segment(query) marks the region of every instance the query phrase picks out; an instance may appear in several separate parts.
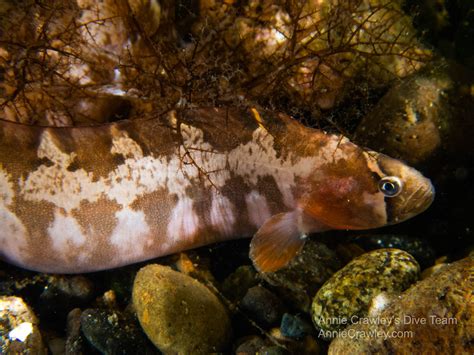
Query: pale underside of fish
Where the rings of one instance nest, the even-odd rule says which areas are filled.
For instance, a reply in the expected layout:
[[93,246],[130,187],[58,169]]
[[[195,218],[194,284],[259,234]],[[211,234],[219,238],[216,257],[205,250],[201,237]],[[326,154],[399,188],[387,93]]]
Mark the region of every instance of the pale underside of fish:
[[[308,233],[335,229],[367,229],[403,221],[428,208],[434,195],[431,183],[418,172],[401,162],[356,146],[344,137],[309,128],[282,114],[251,109],[198,108],[170,112],[154,119],[125,121],[94,127],[54,128],[28,126],[7,122],[0,122],[0,257],[21,267],[46,272],[69,273],[87,272],[117,267],[228,239],[254,236],[251,246],[251,258],[261,271],[273,271],[285,265],[301,248]],[[398,188],[395,195],[385,189]]]

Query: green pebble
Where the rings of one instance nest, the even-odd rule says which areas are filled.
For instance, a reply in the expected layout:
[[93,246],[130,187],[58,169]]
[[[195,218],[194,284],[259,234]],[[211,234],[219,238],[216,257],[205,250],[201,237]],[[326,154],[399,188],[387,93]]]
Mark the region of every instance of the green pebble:
[[312,305],[312,319],[317,328],[321,330],[320,336],[326,338],[333,337],[328,333],[343,329],[353,321],[367,316],[371,300],[381,293],[394,294],[402,292],[419,279],[420,268],[415,258],[406,252],[398,249],[378,249],[357,257],[336,273],[321,287],[314,297]]

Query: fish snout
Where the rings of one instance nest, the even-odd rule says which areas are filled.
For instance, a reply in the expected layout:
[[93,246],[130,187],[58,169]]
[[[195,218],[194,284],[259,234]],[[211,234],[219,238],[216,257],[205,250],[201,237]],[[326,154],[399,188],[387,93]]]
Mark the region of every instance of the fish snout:
[[416,179],[408,179],[408,182],[404,184],[403,191],[398,196],[391,198],[386,198],[388,223],[391,224],[395,224],[411,218],[427,210],[433,202],[435,197],[435,189],[431,181],[417,172]]
[[[393,224],[401,222],[411,218],[425,211],[433,202],[435,195],[435,189],[431,181],[415,168],[409,166],[402,161],[387,156],[379,153],[377,156],[377,164],[382,175],[382,180],[387,180],[394,183],[389,183],[388,186],[394,188],[390,185],[397,185],[397,191],[385,191],[385,196],[387,219],[387,224]],[[392,192],[391,196],[388,192]]]

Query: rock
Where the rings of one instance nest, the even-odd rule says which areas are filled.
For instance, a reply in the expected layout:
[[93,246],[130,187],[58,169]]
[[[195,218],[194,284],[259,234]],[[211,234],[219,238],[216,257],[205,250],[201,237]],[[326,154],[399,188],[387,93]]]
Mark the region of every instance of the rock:
[[240,266],[231,274],[224,280],[221,286],[221,290],[224,295],[230,300],[235,302],[241,300],[246,294],[248,289],[252,287],[257,285],[259,281],[257,274],[255,270],[251,265],[247,265]]
[[381,99],[377,105],[361,122],[356,132],[356,142],[395,158],[403,159],[412,165],[417,164],[426,160],[433,155],[436,150],[440,148],[448,130],[447,124],[448,118],[451,114],[445,93],[453,84],[447,73],[434,70],[428,74],[424,73],[403,81],[396,85]]
[[109,290],[105,292],[104,293],[101,297],[96,299],[95,302],[99,307],[98,308],[114,309],[118,309],[118,306],[116,293],[112,290]]
[[180,272],[198,280],[204,284],[210,284],[215,286],[216,282],[212,274],[209,269],[210,267],[210,263],[208,259],[200,256],[196,251],[189,251],[185,252],[179,253],[179,259],[174,263],[174,267]]
[[[466,120],[470,115],[474,106],[474,102],[468,88],[472,82],[472,73],[454,64],[445,62],[438,62],[421,72],[394,85],[375,107],[360,123],[353,138],[359,145],[366,146],[395,158],[401,159],[412,165],[436,165],[437,170],[441,170],[446,164],[456,163],[450,170],[454,171],[459,165],[472,159],[472,142],[469,138],[474,131],[474,125],[470,120]],[[459,151],[466,151],[465,156],[459,157]]]
[[312,307],[312,320],[324,338],[330,338],[334,336],[334,332],[342,329],[351,322],[367,315],[371,300],[383,291],[389,294],[402,292],[412,284],[418,280],[420,271],[417,261],[409,254],[399,249],[379,249],[362,255],[353,260],[343,268],[333,275],[319,290],[314,297]]
[[342,266],[337,255],[324,244],[316,241],[312,239],[308,239],[302,251],[294,258],[290,262],[287,266],[273,273],[261,273],[260,276],[271,285],[276,287],[279,294],[295,307],[305,312],[309,312],[312,298],[316,292],[327,279]]
[[[66,341],[64,338],[57,337],[47,340],[49,352],[52,355],[61,355],[65,354]],[[67,355],[71,355],[73,354],[69,354]]]
[[277,324],[280,320],[283,313],[283,305],[279,298],[272,293],[272,292],[261,286],[256,286],[249,289],[241,301],[240,305],[242,309],[247,311],[249,313],[249,317],[256,320],[260,325],[268,327]]
[[344,243],[338,243],[334,249],[338,257],[341,261],[343,266],[344,265],[345,265],[351,261],[355,258],[367,252],[362,247],[357,244],[353,243],[346,243],[342,242]]
[[307,355],[319,354],[321,351],[321,347],[319,343],[313,337],[308,335],[303,338],[298,340],[285,337],[282,333],[280,328],[272,328],[269,333],[273,344],[272,345],[261,348],[258,353],[260,354],[267,350],[267,348],[271,348],[273,352],[274,351],[281,351],[286,354],[309,354]]
[[94,285],[87,277],[80,275],[76,276],[49,276],[47,282],[39,298],[38,310],[41,318],[51,319],[56,318],[63,320],[70,310],[76,307],[81,307],[94,298]]
[[434,0],[409,0],[407,4],[412,4],[414,10],[414,22],[419,32],[423,34],[423,39],[434,46],[441,55],[448,58],[454,58],[472,69],[474,68],[474,50],[472,44],[474,41],[474,32],[472,28],[474,3],[470,0],[460,0],[455,2]]
[[421,274],[421,278],[424,279],[428,278],[437,273],[449,264],[445,263],[446,262],[438,262],[434,265],[425,269]]
[[293,339],[285,338],[281,333],[278,328],[274,328],[268,333],[269,337],[263,339],[257,336],[250,336],[243,338],[236,342],[237,346],[235,353],[236,355],[265,354],[300,354],[315,355],[320,354],[320,346],[314,338],[307,336],[297,341]]
[[[474,305],[472,297],[474,268],[474,257],[469,257],[448,265],[435,274],[419,282],[406,291],[377,315],[374,319],[379,321],[354,324],[345,330],[349,333],[363,335],[352,337],[338,337],[330,345],[329,354],[372,353],[413,354],[419,353],[434,354],[474,354],[474,348]],[[398,334],[393,337],[370,337],[365,335],[382,331],[386,334]],[[383,320],[394,319],[390,325],[384,324]]]
[[286,312],[283,316],[281,321],[280,330],[283,336],[293,339],[300,339],[307,335],[313,333],[313,329],[312,325],[308,323],[299,316],[292,315]]
[[238,345],[235,351],[235,354],[238,355],[257,354],[261,348],[265,346],[267,342],[260,337],[256,336],[248,336],[236,342],[240,345]]
[[84,339],[81,333],[81,311],[78,307],[69,312],[67,319],[67,336],[66,340],[65,349],[66,354],[71,355],[79,355],[85,353],[84,349],[85,345],[84,343]]
[[15,296],[27,298],[30,293],[36,294],[41,291],[43,286],[47,283],[48,276],[43,274],[39,274],[19,268],[9,264],[0,264],[5,270],[0,271],[0,294],[7,296]]
[[207,288],[196,280],[188,276],[161,265],[147,265],[138,272],[134,283],[132,299],[142,328],[159,350],[165,353],[185,353],[200,354],[221,351],[225,348],[229,340],[231,332],[231,326],[229,317],[225,308],[216,296]]
[[139,328],[132,320],[128,319],[118,312],[110,310],[91,309],[87,309],[81,313],[81,330],[85,337],[94,348],[105,354],[136,354],[138,348],[141,354],[155,354],[156,350],[149,346],[148,341]]
[[406,235],[392,234],[374,234],[372,235],[361,235],[356,238],[355,241],[367,250],[370,250],[384,248],[397,248],[406,251],[416,259],[422,269],[433,264],[435,260],[435,252],[431,245],[426,240],[419,238]]
[[265,346],[259,349],[258,354],[265,355],[288,355],[292,353],[288,351],[288,350],[282,347],[275,345],[271,346]]
[[322,353],[322,347],[320,343],[313,337],[308,335],[303,338],[298,344],[298,345],[293,353],[300,354],[313,355],[317,355]]
[[38,326],[38,320],[30,308],[21,298],[15,297],[6,297],[4,296],[0,298],[0,353],[5,354],[39,354],[37,355],[48,354],[43,342]]

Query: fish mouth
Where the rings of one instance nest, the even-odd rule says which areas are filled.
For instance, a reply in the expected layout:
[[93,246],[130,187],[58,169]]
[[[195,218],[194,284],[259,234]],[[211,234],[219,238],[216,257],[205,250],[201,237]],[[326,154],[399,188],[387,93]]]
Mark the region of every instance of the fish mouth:
[[423,212],[429,208],[433,202],[435,197],[435,188],[429,179],[423,178],[424,181],[416,188],[401,194],[395,198],[388,198],[387,205],[391,211],[392,218],[391,219],[390,224],[395,224],[411,218]]
[[435,189],[430,179],[426,178],[422,173],[414,168],[407,165],[400,160],[394,159],[379,153],[377,156],[377,165],[382,173],[381,177],[386,176],[393,176],[399,178],[403,184],[402,190],[399,194],[392,197],[386,196],[385,202],[387,217],[387,224],[393,224],[401,222],[413,217],[423,212],[430,207],[434,200],[435,196]]

